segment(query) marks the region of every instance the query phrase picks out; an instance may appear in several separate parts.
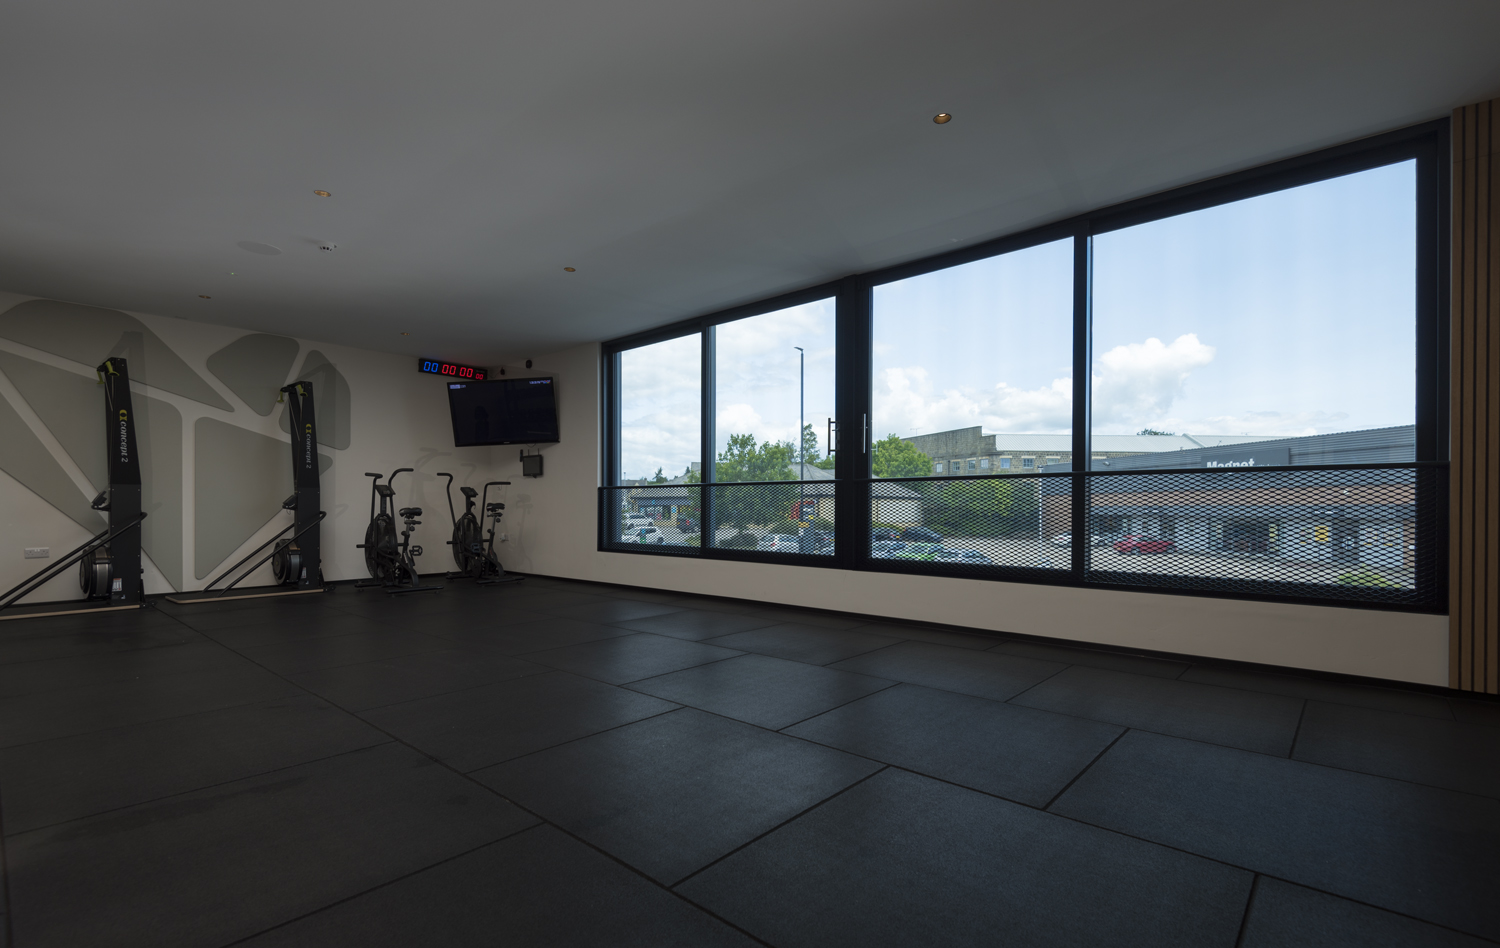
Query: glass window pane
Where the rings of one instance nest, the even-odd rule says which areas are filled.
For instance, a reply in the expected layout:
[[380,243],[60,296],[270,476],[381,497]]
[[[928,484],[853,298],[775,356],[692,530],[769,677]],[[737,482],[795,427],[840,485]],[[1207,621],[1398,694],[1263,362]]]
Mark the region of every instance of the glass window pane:
[[[992,458],[1009,450],[1044,447],[1066,460],[1071,457],[1073,241],[1066,239],[875,287],[873,305],[873,476],[878,477],[917,476],[931,471],[928,459],[965,451]],[[952,473],[968,473],[957,459],[949,466]]]
[[808,466],[804,480],[832,479],[832,458],[827,456],[827,423],[835,408],[835,301],[831,298],[719,325],[716,329],[716,410],[715,481],[773,481],[798,479],[799,450]]
[[1408,161],[1107,233],[1094,239],[1093,455],[1100,470],[1410,461],[1414,458],[1415,387],[1416,162]]
[[625,351],[620,354],[620,480],[661,482],[691,474],[701,461],[701,335],[695,334]]
[[836,301],[830,298],[720,325],[715,330],[716,379],[715,482],[732,486],[712,487],[713,546],[780,553],[833,555],[834,465],[826,450],[827,421],[835,412]]

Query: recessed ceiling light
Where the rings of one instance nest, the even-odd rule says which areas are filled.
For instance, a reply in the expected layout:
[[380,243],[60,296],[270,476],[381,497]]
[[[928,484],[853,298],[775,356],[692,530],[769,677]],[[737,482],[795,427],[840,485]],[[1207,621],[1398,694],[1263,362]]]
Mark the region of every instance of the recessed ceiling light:
[[318,196],[323,197],[331,197],[331,193],[327,191],[323,190],[314,190],[313,193]]
[[199,298],[204,299],[211,299],[211,296],[200,294],[199,293]]
[[933,118],[933,122],[937,124],[945,124],[952,120],[951,114],[945,112],[937,114]]
[[564,272],[576,272],[576,268],[572,267],[564,267]]
[[408,332],[400,332],[400,335],[404,336],[408,336],[411,334]]

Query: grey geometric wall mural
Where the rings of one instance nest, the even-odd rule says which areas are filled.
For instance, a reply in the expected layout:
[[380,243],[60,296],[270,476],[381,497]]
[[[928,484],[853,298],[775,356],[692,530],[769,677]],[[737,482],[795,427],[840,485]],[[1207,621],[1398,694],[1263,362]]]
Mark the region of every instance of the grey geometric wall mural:
[[[104,517],[89,507],[90,498],[84,496],[36,435],[6,399],[0,397],[0,442],[5,448],[0,454],[0,468],[30,490],[92,534],[100,530],[107,524]],[[102,407],[99,411],[100,439],[102,443]]]
[[298,352],[299,344],[295,339],[283,336],[257,333],[244,336],[212,354],[207,360],[207,368],[253,410],[261,415],[269,415],[274,408],[280,395],[279,389],[287,382],[289,372]]
[[[340,450],[347,449],[351,443],[350,406],[351,396],[348,382],[332,363],[318,350],[310,350],[296,375],[295,380],[309,381],[313,384],[317,438],[318,443]],[[279,421],[282,431],[290,433],[290,424],[284,410]]]
[[31,300],[18,304],[0,315],[0,336],[92,367],[110,355],[126,356],[132,379],[225,411],[233,411],[232,406],[178,356],[153,332],[137,319],[122,312],[51,300]]
[[183,525],[183,427],[181,414],[173,404],[135,392],[132,399],[136,415],[142,482],[142,508],[149,516],[142,524],[141,540],[143,549],[174,589],[182,590],[184,575]]
[[[292,492],[291,456],[289,440],[274,438],[209,418],[200,418],[195,424],[195,543],[194,574],[201,581],[266,524],[274,520],[291,523],[291,514],[281,512],[281,504]],[[333,460],[320,454],[320,473],[327,470]]]
[[105,453],[103,389],[95,377],[77,374],[0,350],[0,372],[9,378],[35,413],[98,492],[108,486]]

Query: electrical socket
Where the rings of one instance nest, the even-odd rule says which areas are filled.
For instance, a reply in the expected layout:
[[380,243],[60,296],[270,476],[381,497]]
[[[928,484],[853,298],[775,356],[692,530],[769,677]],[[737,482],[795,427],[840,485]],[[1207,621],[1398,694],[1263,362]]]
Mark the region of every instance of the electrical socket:
[[29,559],[50,558],[50,548],[46,547],[24,548],[24,558]]
[[508,541],[508,533],[501,533],[500,538],[501,542],[505,542]]

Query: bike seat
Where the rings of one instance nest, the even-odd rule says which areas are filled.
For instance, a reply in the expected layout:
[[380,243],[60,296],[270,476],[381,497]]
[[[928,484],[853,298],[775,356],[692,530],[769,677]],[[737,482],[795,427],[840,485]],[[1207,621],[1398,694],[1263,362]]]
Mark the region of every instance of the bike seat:
[[399,509],[398,514],[403,518],[414,518],[422,516],[423,512],[421,508],[413,507]]
[[492,512],[497,511],[503,511],[505,508],[505,503],[491,503],[486,506],[486,509]]
[[461,493],[464,497],[472,499],[478,495],[478,491],[472,487],[462,486],[460,488]]

